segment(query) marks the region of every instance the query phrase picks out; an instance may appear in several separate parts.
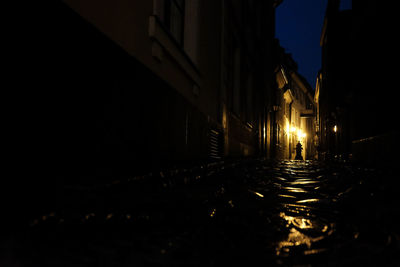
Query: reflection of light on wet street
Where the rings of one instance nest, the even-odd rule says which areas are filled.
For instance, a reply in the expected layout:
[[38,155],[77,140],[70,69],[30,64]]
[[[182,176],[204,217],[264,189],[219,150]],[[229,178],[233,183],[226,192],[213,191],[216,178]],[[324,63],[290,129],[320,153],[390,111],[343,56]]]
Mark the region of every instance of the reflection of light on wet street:
[[303,199],[305,200],[300,200],[296,202],[298,203],[309,203],[318,202],[321,200],[317,199]]
[[323,239],[324,238],[323,236],[314,238],[308,236],[300,232],[296,229],[295,228],[291,228],[288,236],[286,240],[279,242],[277,248],[277,255],[281,255],[282,251],[286,252],[290,252],[290,247],[305,245],[306,245],[308,249],[310,249],[312,244],[313,243]]
[[303,250],[303,254],[306,255],[316,254],[328,250],[325,248],[313,248],[313,244],[317,243],[333,233],[333,229],[332,225],[324,225],[320,223],[314,221],[308,218],[291,216],[287,215],[282,211],[279,216],[286,221],[286,228],[290,230],[286,238],[277,243],[276,248],[276,253],[278,256],[289,255],[292,248],[304,246]]
[[279,215],[282,220],[283,218],[283,223],[288,232],[286,237],[277,242],[276,247],[276,255],[282,257],[286,257],[294,253],[299,253],[303,255],[314,255],[324,252],[328,249],[317,244],[333,233],[334,224],[329,222],[329,220],[321,217],[321,213],[318,207],[322,203],[319,192],[322,176],[317,172],[313,170],[303,163],[294,162],[285,162],[285,165],[282,164],[279,170],[282,175],[275,184],[279,191],[278,196],[287,201],[291,201],[293,203],[282,203],[282,210]]
[[307,185],[312,184],[319,183],[319,181],[305,180],[300,180],[299,178],[299,180],[292,182],[289,183],[292,185]]
[[216,208],[212,209],[210,213],[210,217],[214,217],[216,213],[216,209],[214,209]]
[[260,197],[264,197],[265,196],[257,192],[255,192],[256,195]]
[[247,190],[250,192],[258,196],[259,197],[264,198],[264,195],[258,192],[250,190]]
[[[393,204],[388,208],[381,205],[398,201],[385,202],[386,198],[397,200],[397,195],[380,193],[379,183],[371,183],[370,170],[359,170],[352,167],[328,166],[318,162],[302,161],[269,162],[261,160],[244,166],[222,164],[204,173],[202,168],[191,173],[183,169],[180,177],[173,177],[178,173],[165,171],[155,174],[162,179],[130,179],[97,189],[76,189],[64,203],[69,209],[51,210],[32,217],[30,227],[33,244],[48,245],[48,250],[40,248],[39,253],[34,245],[31,249],[35,254],[52,255],[56,233],[59,241],[55,246],[64,248],[57,257],[61,257],[77,246],[85,257],[93,254],[93,267],[99,255],[103,255],[105,251],[114,251],[110,255],[122,255],[129,259],[142,259],[140,263],[114,264],[118,266],[182,266],[218,266],[226,265],[237,266],[275,265],[294,266],[321,266],[328,262],[335,266],[368,265],[370,258],[379,259],[397,255],[400,242],[397,224],[387,227],[387,218],[398,213]],[[97,241],[98,229],[104,232],[107,237]],[[377,175],[376,181],[381,181],[383,175]],[[67,245],[64,240],[75,240]],[[385,218],[384,225],[379,218]],[[76,232],[75,226],[81,227]],[[398,189],[392,185],[391,190]]]
[[291,198],[296,199],[296,197],[295,196],[287,195],[280,194],[277,196],[285,198]]
[[301,213],[306,214],[308,215],[311,209],[313,208],[302,205],[294,204],[284,204],[283,207],[285,207],[287,212],[295,213],[297,214]]
[[287,192],[300,193],[307,193],[308,191],[301,188],[293,187],[282,187],[282,189],[289,191]]

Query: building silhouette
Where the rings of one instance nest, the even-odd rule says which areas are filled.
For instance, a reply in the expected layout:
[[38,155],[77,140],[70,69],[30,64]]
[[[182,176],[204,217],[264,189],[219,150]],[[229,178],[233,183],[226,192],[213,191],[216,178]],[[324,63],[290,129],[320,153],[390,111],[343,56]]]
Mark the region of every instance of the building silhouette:
[[390,5],[382,5],[377,1],[372,0],[364,1],[353,1],[353,8],[349,10],[340,10],[340,0],[330,0],[328,4],[321,37],[322,57],[322,68],[317,77],[316,94],[316,100],[318,104],[317,121],[319,136],[319,152],[320,158],[340,158],[345,159],[352,158],[357,161],[373,163],[384,163],[393,162],[394,158],[395,141],[398,135],[395,124],[395,98],[389,96],[393,94],[394,89],[390,84],[390,79],[385,78],[394,74],[391,68],[386,68],[393,57],[393,46],[394,42],[392,35],[393,26]]

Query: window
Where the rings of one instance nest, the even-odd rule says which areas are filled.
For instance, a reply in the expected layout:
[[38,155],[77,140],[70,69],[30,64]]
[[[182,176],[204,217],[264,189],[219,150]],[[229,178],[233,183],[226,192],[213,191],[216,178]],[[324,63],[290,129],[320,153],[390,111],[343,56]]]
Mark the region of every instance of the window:
[[165,25],[177,42],[181,45],[183,45],[184,20],[185,20],[184,13],[185,15],[185,0],[165,0],[164,9],[165,7],[164,21]]
[[[153,16],[156,21],[153,23],[160,23],[154,27],[162,26],[159,30],[166,34],[163,41],[157,40],[162,43],[171,42],[171,46],[176,46],[180,53],[184,52],[186,53],[185,57],[188,56],[192,63],[197,64],[198,60],[199,37],[198,35],[200,24],[200,4],[201,0],[192,0],[188,1],[182,0],[153,0]],[[168,41],[164,40],[168,37]]]
[[194,82],[193,92],[196,96],[199,94],[201,79],[196,63],[198,51],[198,34],[199,4],[201,0],[193,0],[189,1],[179,0],[153,0],[153,13],[149,18],[149,36],[152,41],[152,54],[155,59],[162,63],[164,54],[168,54]]

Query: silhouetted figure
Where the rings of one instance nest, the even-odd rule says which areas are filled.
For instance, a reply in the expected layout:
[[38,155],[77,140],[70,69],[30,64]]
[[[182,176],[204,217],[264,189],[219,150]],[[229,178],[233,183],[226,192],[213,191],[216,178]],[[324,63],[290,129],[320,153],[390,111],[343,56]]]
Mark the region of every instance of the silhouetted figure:
[[295,160],[303,160],[302,153],[302,151],[303,149],[301,144],[299,140],[298,143],[296,146],[296,153]]

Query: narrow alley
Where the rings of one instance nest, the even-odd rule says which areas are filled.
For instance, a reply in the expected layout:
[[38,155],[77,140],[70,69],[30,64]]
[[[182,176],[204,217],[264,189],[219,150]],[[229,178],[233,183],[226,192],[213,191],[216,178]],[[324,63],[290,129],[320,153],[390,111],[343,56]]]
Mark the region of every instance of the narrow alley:
[[396,79],[397,31],[394,1],[360,0],[128,0],[99,1],[95,0],[44,0],[22,3],[14,10],[6,9],[12,18],[7,20],[5,84],[3,164],[6,168],[1,181],[0,267],[41,267],[216,266],[400,266],[399,194],[398,145],[400,138]]
[[393,173],[343,163],[325,164],[313,161],[276,161],[254,160],[222,162],[184,169],[176,169],[118,180],[110,184],[94,187],[71,187],[63,189],[64,195],[59,197],[57,205],[63,209],[51,210],[31,220],[25,231],[19,232],[23,252],[10,253],[9,259],[17,259],[24,266],[221,266],[226,264],[237,266],[253,266],[260,264],[290,266],[352,266],[356,265],[395,266],[399,264],[400,239],[397,222],[393,219],[399,212],[399,201]]

